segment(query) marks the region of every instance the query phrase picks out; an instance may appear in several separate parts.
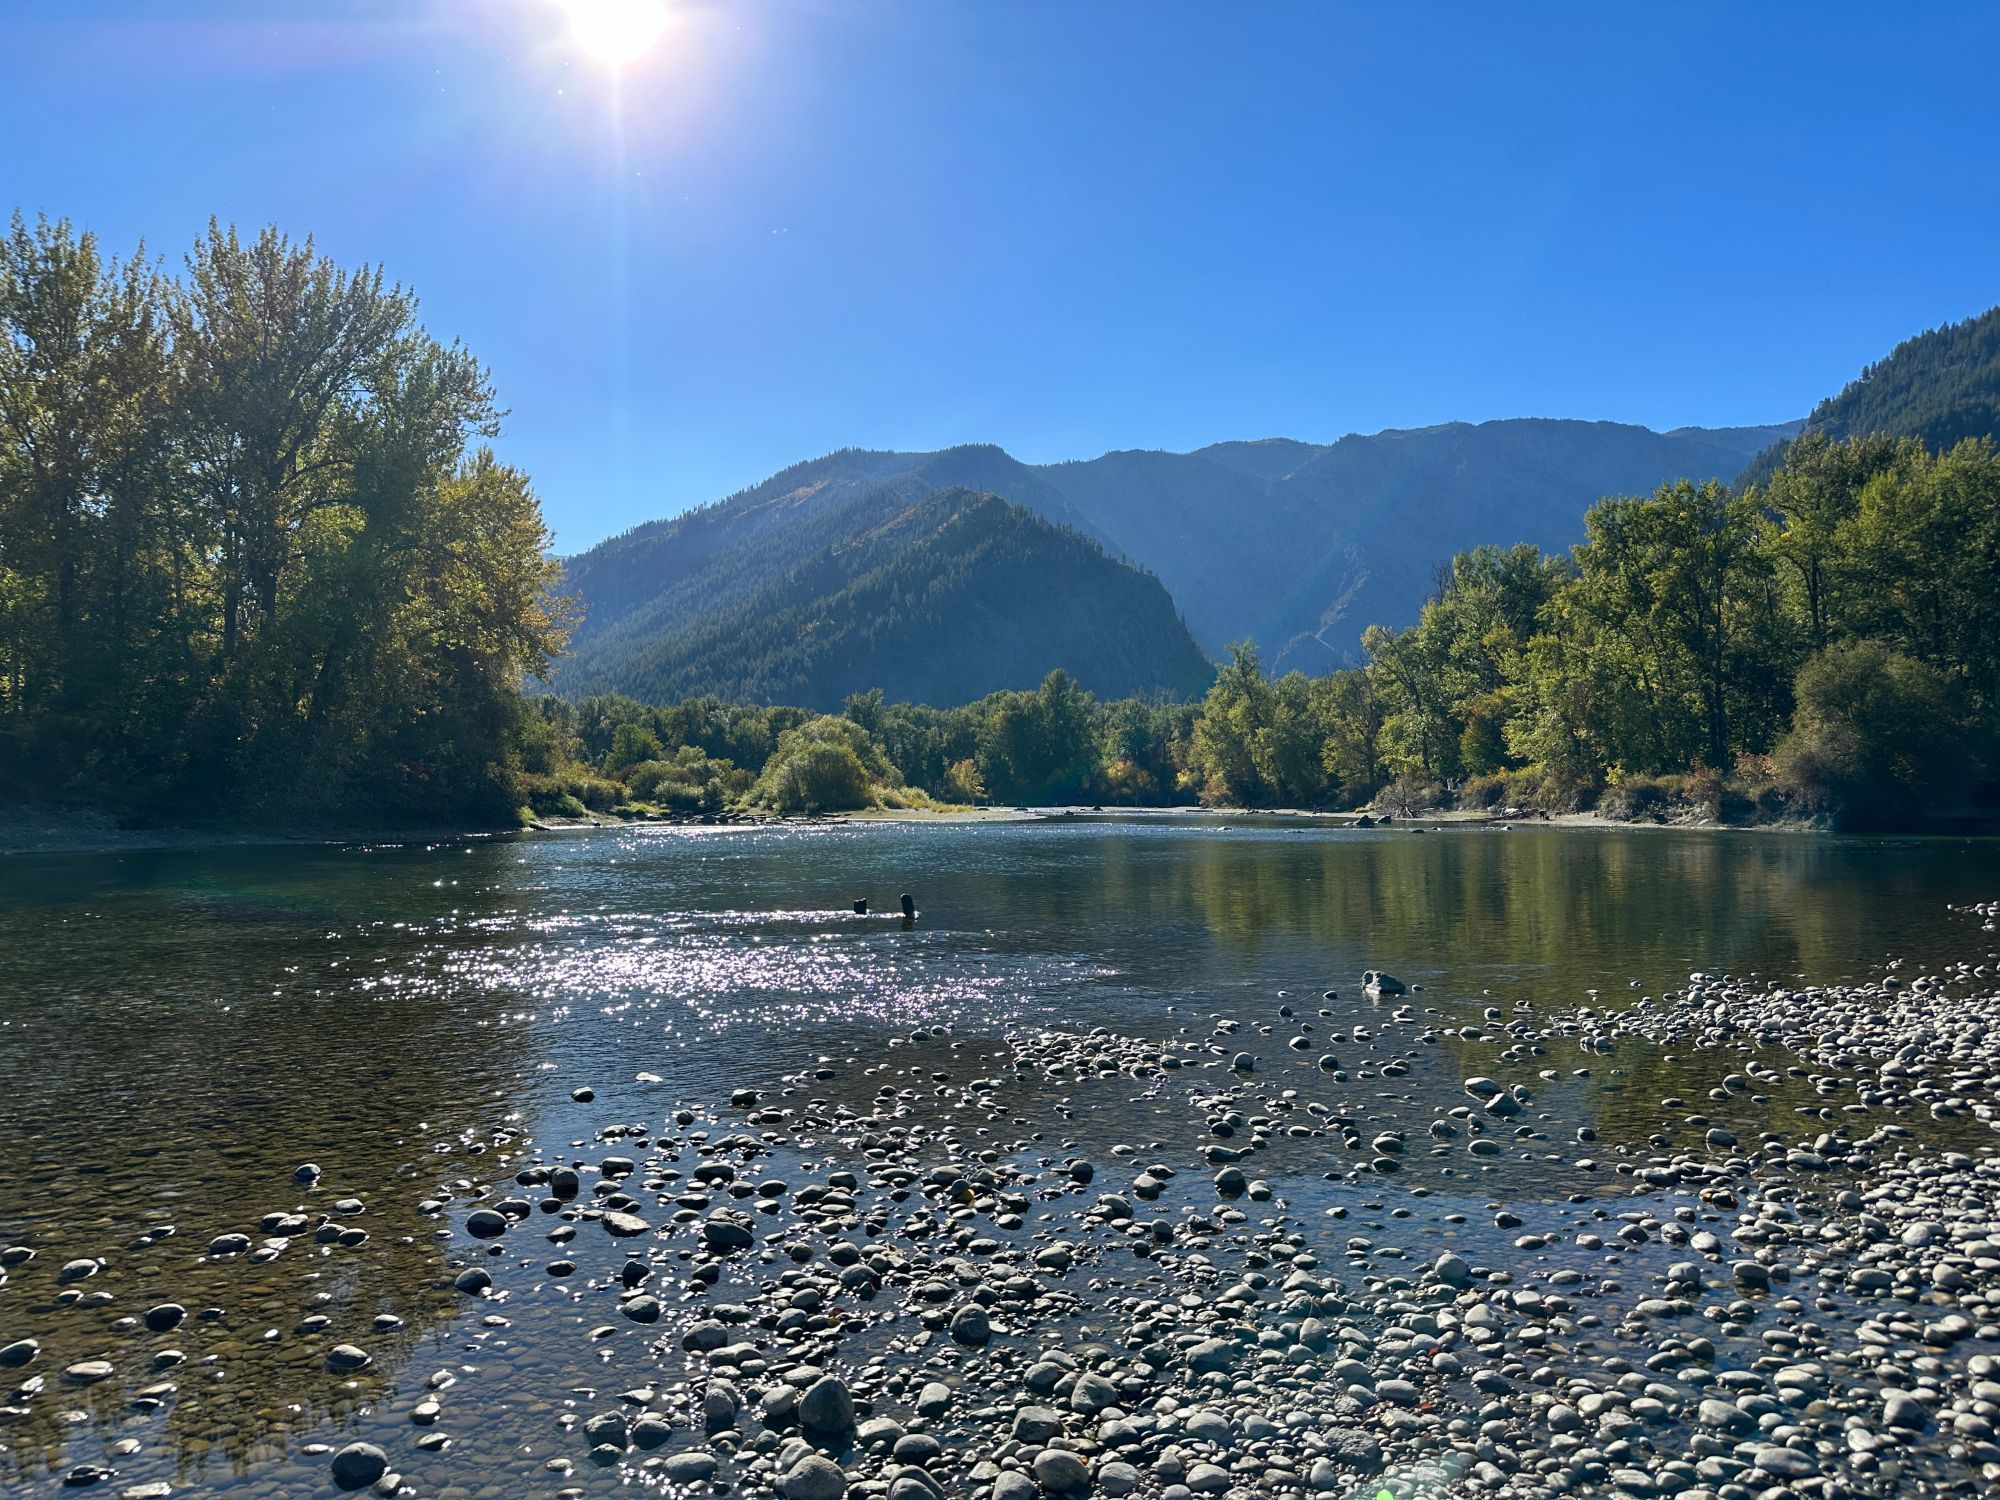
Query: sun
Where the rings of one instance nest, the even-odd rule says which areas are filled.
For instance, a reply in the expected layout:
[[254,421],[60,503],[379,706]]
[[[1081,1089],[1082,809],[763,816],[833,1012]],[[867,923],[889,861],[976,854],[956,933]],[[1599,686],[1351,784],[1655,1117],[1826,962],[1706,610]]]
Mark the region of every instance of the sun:
[[653,48],[664,30],[668,19],[666,0],[563,0],[574,42],[586,55],[607,66],[618,69],[635,63]]

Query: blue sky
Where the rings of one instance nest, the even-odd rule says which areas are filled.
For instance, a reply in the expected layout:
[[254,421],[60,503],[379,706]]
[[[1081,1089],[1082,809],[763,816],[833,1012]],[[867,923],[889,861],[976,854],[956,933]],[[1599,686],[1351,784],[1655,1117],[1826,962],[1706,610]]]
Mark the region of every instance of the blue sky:
[[140,238],[175,264],[210,216],[310,233],[339,260],[377,262],[419,294],[432,332],[462,339],[491,367],[510,416],[501,452],[531,471],[563,551],[754,482],[787,463],[842,446],[921,448],[993,440],[1031,462],[1274,434],[1312,439],[1455,419],[1554,414],[1669,426],[1766,422],[1797,416],[1907,334],[2000,303],[2000,6],[1010,3],[677,3],[655,50],[621,71],[581,53],[559,0],[400,0],[391,4],[10,0],[0,18],[0,204],[72,219],[123,251]]

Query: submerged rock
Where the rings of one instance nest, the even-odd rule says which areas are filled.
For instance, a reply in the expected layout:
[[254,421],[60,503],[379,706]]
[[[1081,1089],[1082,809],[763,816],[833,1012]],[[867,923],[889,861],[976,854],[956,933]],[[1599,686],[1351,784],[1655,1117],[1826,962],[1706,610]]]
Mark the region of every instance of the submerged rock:
[[336,1484],[343,1490],[357,1490],[375,1484],[388,1471],[388,1458],[383,1449],[371,1443],[353,1442],[339,1449],[332,1458],[330,1468]]

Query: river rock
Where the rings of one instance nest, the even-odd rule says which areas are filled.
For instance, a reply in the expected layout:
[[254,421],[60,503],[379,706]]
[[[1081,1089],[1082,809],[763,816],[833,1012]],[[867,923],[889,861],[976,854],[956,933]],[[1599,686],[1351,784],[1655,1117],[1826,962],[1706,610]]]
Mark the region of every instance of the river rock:
[[830,1374],[821,1377],[804,1392],[799,1401],[798,1413],[801,1424],[809,1430],[831,1436],[850,1434],[855,1428],[855,1410],[852,1396],[846,1384],[840,1377]]
[[1091,1480],[1088,1468],[1079,1455],[1062,1449],[1044,1448],[1036,1455],[1032,1465],[1035,1479],[1046,1494],[1079,1494],[1089,1489]]
[[694,1450],[673,1455],[661,1463],[661,1474],[672,1483],[682,1485],[707,1481],[713,1478],[719,1466],[716,1455],[706,1450]]
[[374,1444],[357,1441],[344,1446],[334,1454],[330,1466],[335,1483],[343,1490],[357,1490],[375,1484],[388,1470],[388,1459],[384,1450]]
[[843,1500],[847,1492],[847,1476],[839,1465],[821,1454],[808,1454],[793,1465],[780,1482],[779,1488],[785,1500]]
[[505,1234],[510,1225],[506,1216],[492,1209],[483,1208],[475,1210],[467,1216],[466,1225],[467,1232],[477,1239],[493,1239]]
[[984,1344],[991,1339],[991,1325],[989,1316],[983,1307],[976,1303],[968,1303],[958,1309],[950,1319],[949,1331],[953,1339],[962,1345],[975,1346]]
[[737,1209],[717,1208],[702,1223],[702,1237],[706,1245],[713,1250],[728,1252],[751,1248],[755,1243],[755,1223],[747,1213]]

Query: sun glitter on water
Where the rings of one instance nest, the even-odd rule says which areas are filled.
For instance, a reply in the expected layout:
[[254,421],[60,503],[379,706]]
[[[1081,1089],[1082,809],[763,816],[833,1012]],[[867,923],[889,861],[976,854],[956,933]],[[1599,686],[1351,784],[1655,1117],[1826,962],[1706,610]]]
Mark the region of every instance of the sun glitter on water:
[[666,0],[564,0],[573,40],[580,50],[607,67],[622,68],[637,62],[653,49],[665,29],[668,17]]

